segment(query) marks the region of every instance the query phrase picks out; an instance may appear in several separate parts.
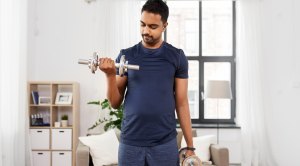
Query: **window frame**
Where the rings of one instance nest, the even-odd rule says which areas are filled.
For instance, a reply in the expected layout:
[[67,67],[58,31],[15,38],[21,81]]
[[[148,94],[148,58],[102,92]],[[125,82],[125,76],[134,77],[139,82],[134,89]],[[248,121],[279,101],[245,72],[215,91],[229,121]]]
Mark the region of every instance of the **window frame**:
[[[232,0],[232,35],[232,48],[232,56],[203,56],[202,53],[202,2],[203,1],[199,0],[199,55],[197,56],[187,56],[188,61],[189,60],[194,60],[199,62],[199,119],[191,119],[193,125],[194,124],[237,124],[235,123],[236,113],[236,1]],[[205,62],[226,62],[230,63],[231,67],[231,81],[230,79],[231,85],[232,94],[233,96],[231,101],[231,115],[230,119],[205,119],[204,116],[204,102],[202,94],[203,94],[204,90],[204,66]],[[167,28],[164,34],[164,38],[167,43],[167,37],[168,29]]]

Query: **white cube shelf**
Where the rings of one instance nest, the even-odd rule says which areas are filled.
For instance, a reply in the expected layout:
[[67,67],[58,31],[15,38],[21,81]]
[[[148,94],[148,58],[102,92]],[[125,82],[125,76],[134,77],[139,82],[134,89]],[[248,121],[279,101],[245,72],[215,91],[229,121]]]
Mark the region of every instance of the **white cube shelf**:
[[[76,166],[76,145],[78,144],[79,128],[79,100],[80,102],[79,85],[77,82],[63,81],[29,81],[28,84],[28,116],[30,120],[29,128],[30,132],[31,150],[34,155],[32,157],[32,161],[35,163],[34,166]],[[57,103],[56,100],[59,94],[69,94],[71,98],[70,102],[66,103]],[[68,126],[64,127],[55,125],[56,122],[61,122],[63,115],[68,115]],[[47,101],[43,102],[38,102],[38,97],[46,97]]]

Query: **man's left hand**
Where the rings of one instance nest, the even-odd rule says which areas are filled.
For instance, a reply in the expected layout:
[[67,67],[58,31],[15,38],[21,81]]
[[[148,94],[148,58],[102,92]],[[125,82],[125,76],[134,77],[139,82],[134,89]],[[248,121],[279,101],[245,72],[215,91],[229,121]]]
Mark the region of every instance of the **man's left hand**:
[[187,150],[185,154],[186,158],[187,157],[194,155],[195,155],[195,152],[191,150]]

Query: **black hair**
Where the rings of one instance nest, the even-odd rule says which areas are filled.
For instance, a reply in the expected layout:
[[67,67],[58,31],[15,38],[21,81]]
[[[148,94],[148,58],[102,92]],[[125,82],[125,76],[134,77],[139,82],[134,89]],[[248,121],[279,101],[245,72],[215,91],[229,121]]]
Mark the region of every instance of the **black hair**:
[[147,0],[145,4],[143,6],[141,12],[146,11],[151,13],[158,14],[160,15],[163,22],[163,23],[167,22],[167,21],[169,14],[169,9],[166,3],[161,0]]

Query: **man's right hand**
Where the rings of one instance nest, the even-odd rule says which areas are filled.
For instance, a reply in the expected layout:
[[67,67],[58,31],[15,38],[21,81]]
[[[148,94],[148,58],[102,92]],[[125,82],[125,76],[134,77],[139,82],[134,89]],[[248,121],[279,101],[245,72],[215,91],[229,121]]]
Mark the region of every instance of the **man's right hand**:
[[116,75],[116,72],[117,70],[115,66],[115,62],[112,59],[108,58],[99,58],[98,62],[99,68],[100,70],[106,74],[107,82],[107,98],[109,101],[112,107],[116,109],[120,106],[124,98],[124,95],[127,83],[127,77],[121,77]]
[[108,58],[99,58],[99,69],[105,73],[107,77],[114,76],[116,75],[116,70],[115,63],[112,59]]

